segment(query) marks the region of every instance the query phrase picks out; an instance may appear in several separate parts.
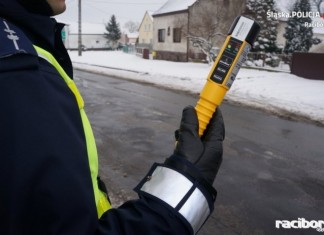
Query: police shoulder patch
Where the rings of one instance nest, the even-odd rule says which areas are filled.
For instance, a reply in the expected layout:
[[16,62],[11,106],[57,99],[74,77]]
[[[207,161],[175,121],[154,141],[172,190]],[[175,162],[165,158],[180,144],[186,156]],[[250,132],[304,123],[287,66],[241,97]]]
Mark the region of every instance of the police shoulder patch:
[[4,19],[0,17],[0,58],[8,57],[13,55],[20,54],[31,54],[37,56],[37,54],[34,48],[32,43],[26,36],[18,27]]

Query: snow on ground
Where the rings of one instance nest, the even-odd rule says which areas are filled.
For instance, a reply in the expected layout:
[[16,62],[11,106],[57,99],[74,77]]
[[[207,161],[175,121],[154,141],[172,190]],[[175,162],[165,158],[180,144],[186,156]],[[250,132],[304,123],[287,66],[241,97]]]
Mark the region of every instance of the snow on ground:
[[[238,103],[267,110],[288,117],[297,118],[314,121],[318,123],[324,124],[324,81],[312,80],[307,79],[283,72],[274,72],[252,69],[242,68],[238,74],[236,80],[226,96],[227,100]],[[187,91],[198,94],[204,85],[211,66],[206,64],[173,62],[154,60],[146,60],[132,54],[127,54],[120,51],[105,51],[97,52],[85,51],[80,58],[75,51],[69,52],[75,68],[106,74],[123,78],[136,80],[150,83],[173,89]]]

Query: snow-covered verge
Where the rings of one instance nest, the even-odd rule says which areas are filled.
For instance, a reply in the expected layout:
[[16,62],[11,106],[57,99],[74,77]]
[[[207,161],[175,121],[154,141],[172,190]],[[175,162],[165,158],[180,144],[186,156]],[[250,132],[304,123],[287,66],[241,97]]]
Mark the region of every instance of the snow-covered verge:
[[[324,126],[324,81],[312,80],[302,78],[288,73],[264,71],[253,69],[242,68],[238,74],[236,80],[226,96],[226,100],[237,103],[263,109],[288,118],[297,119],[301,119],[314,122]],[[208,74],[211,67],[207,64],[189,63],[149,60],[143,59],[135,55],[123,53],[119,51],[97,52],[85,51],[80,58],[75,51],[71,51],[70,55],[76,69],[80,69],[127,79],[154,84],[168,88],[190,92],[196,94],[200,92],[205,83]]]

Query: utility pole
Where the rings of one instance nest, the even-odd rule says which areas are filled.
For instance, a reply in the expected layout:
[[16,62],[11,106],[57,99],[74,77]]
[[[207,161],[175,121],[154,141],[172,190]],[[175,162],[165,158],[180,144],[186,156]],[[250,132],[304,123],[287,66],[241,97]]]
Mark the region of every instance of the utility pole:
[[79,0],[78,3],[78,55],[81,56],[82,56],[82,25],[81,18],[82,20],[81,13],[81,0]]

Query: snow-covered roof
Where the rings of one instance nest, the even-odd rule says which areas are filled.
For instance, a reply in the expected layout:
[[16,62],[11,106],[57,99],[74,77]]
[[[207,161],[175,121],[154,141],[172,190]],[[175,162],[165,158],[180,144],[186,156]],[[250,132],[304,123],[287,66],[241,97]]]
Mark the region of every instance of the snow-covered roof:
[[153,17],[154,11],[147,11],[147,12],[153,22]]
[[164,5],[155,12],[154,12],[153,16],[163,14],[175,12],[186,10],[187,10],[189,6],[193,5],[196,1],[197,0],[168,0]]
[[152,11],[146,11],[143,18],[142,19],[141,23],[140,23],[139,27],[140,29],[144,21],[146,15],[148,15],[152,22],[153,22],[153,16],[152,16],[154,12]]
[[[104,34],[106,31],[104,23],[100,24],[90,23],[82,23],[82,34]],[[67,23],[67,24],[69,28],[69,33],[72,34],[78,34],[78,23],[72,22],[74,23]]]
[[126,33],[128,38],[138,38],[139,34],[138,32],[133,32],[135,33]]

